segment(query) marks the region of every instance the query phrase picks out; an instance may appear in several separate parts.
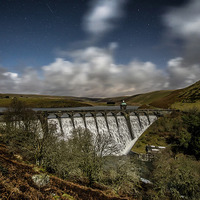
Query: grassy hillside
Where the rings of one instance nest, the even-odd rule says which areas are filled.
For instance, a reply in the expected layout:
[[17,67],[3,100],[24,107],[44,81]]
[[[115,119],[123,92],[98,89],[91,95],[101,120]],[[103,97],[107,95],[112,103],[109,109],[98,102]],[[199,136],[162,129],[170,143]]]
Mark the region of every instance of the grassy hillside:
[[156,91],[148,93],[135,95],[131,97],[126,98],[126,100],[129,104],[133,104],[138,103],[141,105],[147,105],[147,106],[154,101],[158,99],[160,99],[168,95],[173,91],[169,90],[164,90],[162,91]]
[[11,94],[0,94],[0,107],[8,107],[11,101],[14,97],[16,97],[21,101],[25,103],[29,107],[44,107],[48,108],[61,107],[75,107],[90,106],[95,105],[95,103],[96,99],[81,98],[77,97],[73,97],[55,96],[35,95],[29,95]]
[[139,106],[144,105],[148,105],[152,102],[156,100],[166,96],[172,92],[171,90],[162,91],[157,91],[141,94],[139,94],[131,96],[123,96],[119,97],[105,98],[98,101],[99,102],[105,103],[108,102],[114,102],[118,105],[120,104],[122,100],[124,100],[126,101],[128,105],[135,105]]
[[174,90],[170,90],[158,91],[142,94],[135,95],[130,97],[126,97],[125,99],[129,105],[137,104],[142,108],[171,108],[183,110],[186,110],[194,108],[194,107],[200,110],[200,81],[199,81],[188,87],[182,89]]
[[32,176],[38,174],[45,173],[44,170],[37,167],[33,165],[28,165],[23,163],[19,155],[14,155],[10,153],[6,146],[0,143],[0,199],[39,199],[44,200],[49,199],[78,200],[83,200],[87,199],[100,200],[98,199],[107,200],[117,200],[128,199],[124,198],[117,197],[112,195],[110,190],[105,188],[101,190],[89,188],[78,184],[62,180],[54,176],[50,175],[50,180],[49,184],[43,187],[39,187],[32,181]]
[[197,82],[186,88],[182,89],[179,95],[179,99],[183,101],[181,102],[188,102],[190,103],[195,102],[199,100],[200,100],[200,81]]
[[124,100],[126,101],[128,105],[134,105],[139,106],[142,108],[173,108],[182,110],[189,109],[196,107],[200,110],[200,80],[194,84],[186,88],[181,89],[177,90],[165,90],[157,91],[129,96],[112,97],[106,98],[96,98],[78,97],[58,96],[36,95],[9,94],[0,94],[0,107],[6,107],[9,105],[12,98],[16,97],[25,102],[30,107],[73,107],[90,106],[103,105],[107,105],[107,102],[115,102],[115,105],[120,105],[121,101]]
[[188,87],[181,89],[173,91],[165,97],[157,99],[157,100],[150,103],[151,106],[165,108],[171,107],[172,108],[183,110],[194,109],[192,108],[200,109],[200,81],[199,81],[194,84]]
[[175,90],[165,90],[149,92],[150,93],[139,94],[131,96],[116,97],[110,98],[106,98],[98,101],[101,102],[105,102],[112,101],[117,103],[118,104],[124,99],[128,104],[129,105],[137,105],[141,107],[142,108],[171,108],[169,107],[177,108],[181,106],[177,103],[187,104],[185,106],[189,104],[193,103],[198,105],[200,100],[200,81],[199,81],[194,84],[186,88]]

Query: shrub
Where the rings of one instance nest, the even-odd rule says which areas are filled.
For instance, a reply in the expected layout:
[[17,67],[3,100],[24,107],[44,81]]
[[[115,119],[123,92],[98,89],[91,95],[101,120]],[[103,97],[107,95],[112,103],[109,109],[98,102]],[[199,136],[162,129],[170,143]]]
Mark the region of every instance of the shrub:
[[172,199],[181,199],[181,196],[182,197],[194,200],[200,199],[200,162],[195,160],[190,157],[186,156],[182,154],[179,154],[174,157],[173,153],[169,151],[165,151],[164,154],[161,155],[155,160],[154,165],[155,167],[153,173],[154,190],[157,191],[157,196],[160,198],[167,198],[167,196],[171,198]]

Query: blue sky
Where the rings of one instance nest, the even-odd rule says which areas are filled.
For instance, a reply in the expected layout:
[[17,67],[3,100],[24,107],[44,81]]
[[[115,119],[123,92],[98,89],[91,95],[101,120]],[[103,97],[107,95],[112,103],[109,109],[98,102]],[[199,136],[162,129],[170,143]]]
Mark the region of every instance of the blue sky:
[[156,90],[181,88],[193,83],[199,79],[200,69],[198,53],[200,49],[198,44],[200,37],[199,29],[200,25],[200,0],[150,0],[146,1],[136,0],[75,0],[71,1],[61,0],[40,0],[36,1],[30,0],[2,0],[0,7],[0,93],[28,93],[73,96],[83,96],[98,97],[128,95]]

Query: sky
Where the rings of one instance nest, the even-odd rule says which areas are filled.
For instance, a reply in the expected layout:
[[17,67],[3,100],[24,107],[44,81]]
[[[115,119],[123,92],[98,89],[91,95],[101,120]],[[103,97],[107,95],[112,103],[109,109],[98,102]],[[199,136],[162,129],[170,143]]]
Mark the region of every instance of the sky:
[[69,96],[100,97],[106,97],[138,94],[158,90],[176,89],[186,87],[200,79],[200,11],[200,0],[75,0],[71,1],[67,0],[0,0],[0,93],[41,94]]

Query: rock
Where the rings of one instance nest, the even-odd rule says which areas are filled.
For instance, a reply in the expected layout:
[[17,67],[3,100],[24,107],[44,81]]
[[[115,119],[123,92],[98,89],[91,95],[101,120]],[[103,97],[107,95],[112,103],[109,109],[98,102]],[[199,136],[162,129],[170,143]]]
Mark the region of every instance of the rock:
[[48,175],[44,174],[38,174],[33,176],[32,175],[32,179],[37,186],[40,187],[47,186],[45,185],[49,184],[50,178]]
[[154,184],[152,182],[144,178],[140,178],[141,181],[146,184]]

